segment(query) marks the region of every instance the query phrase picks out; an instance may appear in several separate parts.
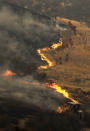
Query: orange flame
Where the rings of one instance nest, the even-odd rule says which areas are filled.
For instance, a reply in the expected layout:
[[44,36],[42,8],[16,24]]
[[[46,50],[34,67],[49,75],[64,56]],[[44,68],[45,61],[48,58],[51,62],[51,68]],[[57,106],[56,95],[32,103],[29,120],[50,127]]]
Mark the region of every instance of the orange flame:
[[[45,66],[41,66],[37,68],[39,69],[48,69],[50,67],[54,66],[54,63],[48,58],[47,58],[43,52],[44,51],[49,51],[51,49],[49,48],[45,48],[41,49],[38,49],[37,52],[41,57],[41,60],[45,61],[49,64]],[[53,49],[56,49],[61,46],[62,46],[62,38],[61,40],[60,38],[58,43],[52,43],[54,44],[50,47]]]
[[47,86],[53,89],[57,92],[63,94],[63,96],[69,99],[75,103],[78,103],[78,101],[74,100],[69,94],[66,90],[62,89],[61,87],[54,83],[51,84],[47,83],[46,84]]
[[62,38],[61,40],[60,38],[58,43],[53,43],[53,45],[51,46],[53,49],[57,49],[57,48],[62,46]]
[[45,66],[41,66],[37,69],[47,69],[48,67],[52,67],[53,66],[53,62],[48,59],[42,52],[42,51],[46,51],[48,49],[45,48],[43,49],[38,49],[37,51],[40,56],[41,56],[41,60],[45,61],[49,64]]
[[6,70],[2,75],[4,77],[13,76],[17,74],[15,73],[14,73],[10,70]]

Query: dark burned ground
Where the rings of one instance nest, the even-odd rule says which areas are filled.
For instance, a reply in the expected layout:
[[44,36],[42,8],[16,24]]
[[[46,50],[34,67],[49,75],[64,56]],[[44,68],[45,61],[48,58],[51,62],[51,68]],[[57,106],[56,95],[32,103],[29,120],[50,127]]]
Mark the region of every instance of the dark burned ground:
[[11,99],[6,100],[0,99],[0,101],[3,103],[0,103],[0,131],[43,131],[41,130],[46,131],[79,131],[83,128],[88,127],[90,126],[88,120],[90,114],[85,113],[85,117],[81,120],[78,115],[70,111],[64,112],[66,113],[59,114],[55,112],[51,111],[53,112],[42,110],[33,105],[29,105],[25,103],[14,100],[9,100]]

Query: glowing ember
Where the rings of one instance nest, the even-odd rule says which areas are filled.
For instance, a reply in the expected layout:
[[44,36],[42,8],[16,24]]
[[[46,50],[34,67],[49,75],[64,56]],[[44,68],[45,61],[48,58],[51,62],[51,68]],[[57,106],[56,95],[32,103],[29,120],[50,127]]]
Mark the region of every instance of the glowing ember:
[[59,113],[62,113],[63,111],[61,107],[59,106],[57,109],[58,114]]
[[12,72],[13,71],[7,70],[1,75],[4,77],[13,76],[17,74]]
[[61,87],[54,83],[51,84],[47,83],[46,84],[47,86],[53,89],[57,92],[63,94],[63,96],[69,99],[75,103],[78,103],[78,101],[74,100],[69,94],[66,90],[62,89]]

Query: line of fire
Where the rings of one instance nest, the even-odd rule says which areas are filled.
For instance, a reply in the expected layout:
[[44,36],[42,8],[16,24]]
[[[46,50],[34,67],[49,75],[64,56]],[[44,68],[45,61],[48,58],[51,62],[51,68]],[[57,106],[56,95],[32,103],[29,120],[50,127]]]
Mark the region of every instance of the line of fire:
[[[62,107],[58,106],[57,111],[59,113],[61,113],[65,111],[70,109],[70,108],[75,111],[77,112],[81,112],[79,113],[83,112],[80,110],[80,103],[76,100],[72,98],[72,97],[66,90],[62,89],[62,87],[51,81],[50,81],[46,83],[46,86],[50,88],[54,89],[54,91],[61,94],[66,98],[70,100],[72,102],[68,102],[68,103],[67,107],[66,105]],[[58,43],[53,43],[51,47],[52,48],[48,48],[38,49],[37,51],[40,56],[42,61],[46,61],[48,65],[38,67],[39,71],[41,69],[47,69],[53,66],[54,66],[54,64],[50,59],[45,56],[44,51],[49,51],[51,49],[52,50],[53,49],[54,50],[62,46],[63,42],[62,38],[60,38]]]

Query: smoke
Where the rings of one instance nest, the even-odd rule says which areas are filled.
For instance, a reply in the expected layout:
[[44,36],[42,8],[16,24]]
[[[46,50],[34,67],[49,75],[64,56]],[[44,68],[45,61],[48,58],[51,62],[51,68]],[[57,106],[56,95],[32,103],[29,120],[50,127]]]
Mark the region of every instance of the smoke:
[[[60,103],[61,105],[63,101],[64,103],[64,97],[61,95],[57,93],[56,93],[51,89],[47,87],[43,84],[40,84],[38,81],[34,80],[32,76],[28,76],[26,77],[20,78],[16,78],[14,79],[11,77],[4,79],[6,78],[0,78],[0,98],[4,98],[9,99],[13,100],[12,99],[20,101],[25,103],[26,104],[34,105],[42,109],[51,110],[55,110],[56,112],[56,110]],[[31,84],[26,84],[25,81],[29,81]],[[32,84],[33,83],[39,83],[37,84]]]
[[[57,39],[57,35],[56,30],[47,24],[45,22],[44,17],[43,19],[44,23],[41,22],[39,18],[35,20],[35,15],[34,17],[29,13],[22,13],[22,15],[16,13],[12,10],[11,9],[4,6],[4,7],[1,8],[0,13],[0,77],[1,77],[2,71],[6,68],[14,69],[14,72],[17,72],[17,70],[22,71],[20,70],[25,71],[25,67],[26,68],[30,65],[35,64],[33,65],[38,65],[40,64],[40,60],[37,55],[35,51],[39,48],[42,48],[48,46]],[[62,102],[63,97],[54,92],[53,91],[52,89],[48,89],[45,85],[28,85],[22,82],[27,81],[27,77],[29,81],[37,81],[31,76],[24,76],[26,77],[18,78],[9,77],[6,79],[4,78],[0,78],[0,98],[6,99],[11,98],[9,99],[14,99],[19,101],[34,105],[41,108],[46,109],[56,110],[56,109],[59,104],[61,100]]]
[[[0,13],[0,65],[4,67],[5,66],[9,66],[14,68],[16,64],[17,69],[18,67],[19,69],[21,64],[22,65],[28,65],[33,64],[33,63],[37,65],[40,64],[40,60],[36,58],[38,57],[36,53],[37,48],[41,48],[45,46],[49,46],[52,42],[54,39],[54,41],[58,38],[56,37],[55,36],[57,31],[50,26],[45,23],[43,23],[39,20],[41,19],[36,19],[29,13],[22,13],[22,15],[16,13],[12,10],[4,6],[4,7],[1,8]],[[18,64],[19,66],[17,66]]]

